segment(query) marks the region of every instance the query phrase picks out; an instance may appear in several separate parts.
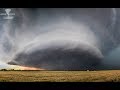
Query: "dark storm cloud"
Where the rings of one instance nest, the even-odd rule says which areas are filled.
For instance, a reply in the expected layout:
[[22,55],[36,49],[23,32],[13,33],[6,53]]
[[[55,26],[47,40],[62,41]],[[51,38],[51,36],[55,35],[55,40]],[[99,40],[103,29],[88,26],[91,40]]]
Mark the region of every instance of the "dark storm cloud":
[[[49,47],[45,47],[44,49],[40,49],[39,51],[39,47],[37,47],[38,49],[34,51],[32,51],[28,53],[22,52],[15,56],[14,61],[9,62],[9,64],[18,65],[30,66],[39,68],[43,68],[47,70],[87,70],[87,69],[91,70],[95,70],[99,69],[99,65],[101,64],[102,57],[103,58],[100,52],[92,47],[87,45],[82,44],[75,46],[77,47],[72,48],[73,43],[69,43],[68,45],[61,45],[59,46],[54,44],[54,42],[53,41],[54,46],[50,45]],[[66,47],[72,47],[70,48],[66,49],[68,48]],[[86,49],[87,47],[87,51]]]
[[[120,25],[120,11],[118,7],[118,9],[112,8],[69,8],[52,8],[24,9],[20,8],[22,9],[13,9],[16,14],[15,19],[11,21],[11,23],[8,22],[4,24],[5,26],[2,31],[7,31],[2,35],[4,36],[2,41],[4,41],[6,37],[7,38],[9,39],[7,43],[5,42],[3,44],[5,48],[5,51],[11,51],[9,57],[10,61],[9,64],[13,64],[43,68],[50,70],[75,70],[96,69],[105,69],[112,65],[105,64],[108,63],[108,62],[112,64],[113,59],[107,60],[111,51],[112,51],[116,48],[119,47],[120,35],[120,29],[119,31]],[[52,42],[55,41],[54,43]],[[65,46],[63,45],[66,44]],[[120,61],[115,61],[118,62]]]

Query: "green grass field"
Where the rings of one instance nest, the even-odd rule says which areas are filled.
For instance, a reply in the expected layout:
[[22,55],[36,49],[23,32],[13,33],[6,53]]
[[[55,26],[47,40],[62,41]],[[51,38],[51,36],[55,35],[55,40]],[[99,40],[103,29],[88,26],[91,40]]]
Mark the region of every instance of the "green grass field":
[[109,70],[107,71],[0,71],[0,82],[120,82],[120,70]]

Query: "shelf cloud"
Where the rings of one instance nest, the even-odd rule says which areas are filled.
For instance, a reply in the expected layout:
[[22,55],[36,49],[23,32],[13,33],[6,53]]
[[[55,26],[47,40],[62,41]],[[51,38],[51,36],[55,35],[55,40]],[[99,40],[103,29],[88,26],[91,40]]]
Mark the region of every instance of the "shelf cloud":
[[[119,30],[120,26],[119,23],[120,9],[118,8],[63,8],[44,8],[26,9],[22,8],[16,9],[15,8],[10,10],[15,13],[15,16],[13,20],[3,20],[1,17],[0,28],[0,60],[3,62],[13,65],[17,65],[30,67],[41,68],[48,70],[92,70],[111,69],[113,68],[120,69],[118,66],[119,60],[115,61],[114,61],[116,58],[114,53],[119,53],[119,45],[120,37],[119,39],[120,34]],[[119,54],[118,57],[119,59]]]

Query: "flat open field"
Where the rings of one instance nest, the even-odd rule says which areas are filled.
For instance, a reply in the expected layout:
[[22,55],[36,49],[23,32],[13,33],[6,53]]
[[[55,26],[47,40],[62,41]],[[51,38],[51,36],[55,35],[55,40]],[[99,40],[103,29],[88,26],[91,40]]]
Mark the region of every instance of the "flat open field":
[[120,82],[120,70],[109,70],[107,71],[0,71],[0,82]]

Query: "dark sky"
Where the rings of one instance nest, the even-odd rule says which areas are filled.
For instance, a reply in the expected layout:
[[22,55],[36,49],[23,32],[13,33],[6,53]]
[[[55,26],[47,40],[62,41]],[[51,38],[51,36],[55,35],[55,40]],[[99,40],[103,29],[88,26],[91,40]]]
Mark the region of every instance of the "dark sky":
[[[26,9],[28,8],[24,8],[12,9],[11,7],[11,13],[15,13],[14,18],[10,20],[6,20],[2,18],[4,17],[0,15],[0,61],[6,63],[20,65],[24,66],[28,66],[47,69],[48,70],[75,70],[98,69],[120,69],[119,60],[119,54],[120,29],[119,31],[120,25],[119,26],[120,18],[119,20],[120,13],[120,9],[118,8],[37,8],[31,9],[33,8]],[[5,9],[0,8],[0,13],[5,13]]]

